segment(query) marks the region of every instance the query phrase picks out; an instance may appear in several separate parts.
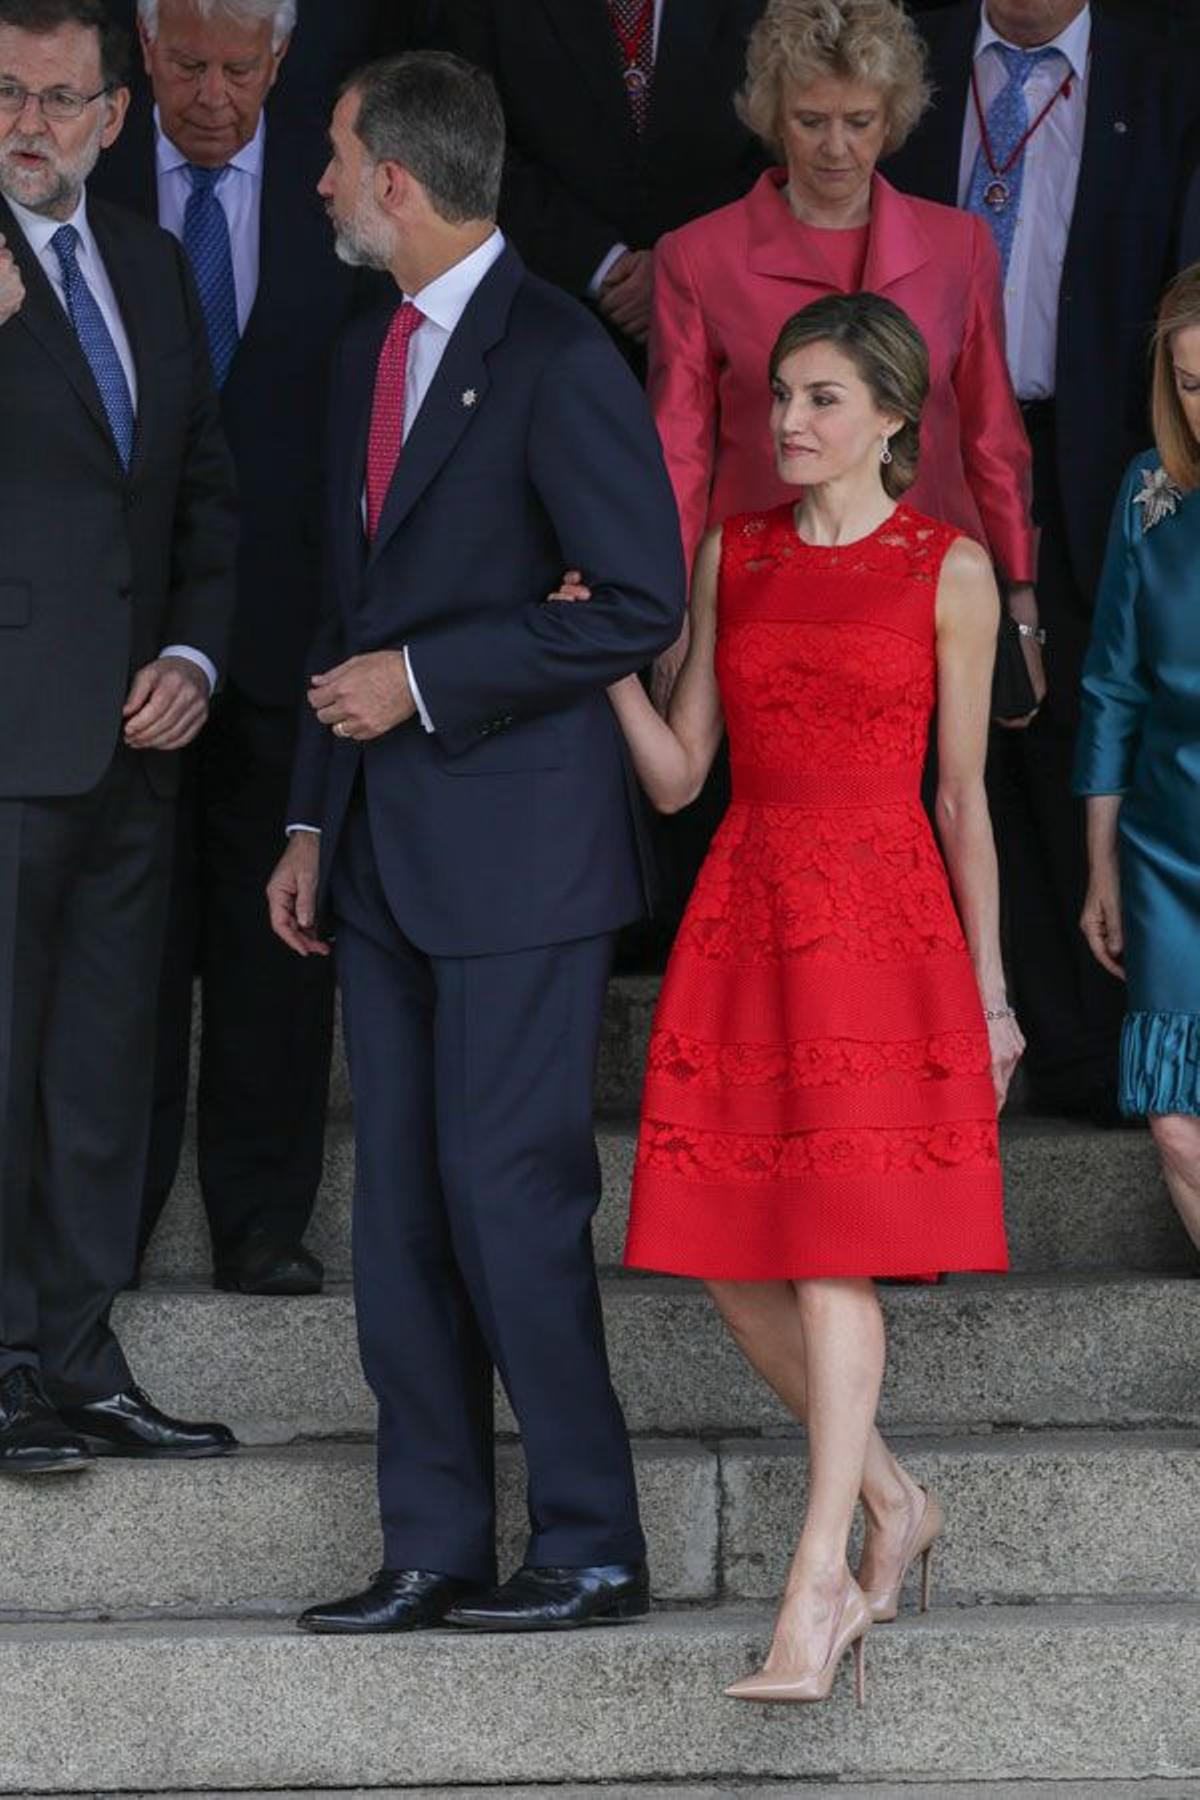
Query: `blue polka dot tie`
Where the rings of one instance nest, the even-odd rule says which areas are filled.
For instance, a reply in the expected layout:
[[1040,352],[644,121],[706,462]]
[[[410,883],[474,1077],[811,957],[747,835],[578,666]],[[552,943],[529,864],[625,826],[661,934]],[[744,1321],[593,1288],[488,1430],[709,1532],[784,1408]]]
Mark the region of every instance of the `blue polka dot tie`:
[[132,460],[135,437],[135,415],[130,389],[115,345],[98,304],[79,268],[77,258],[79,235],[74,226],[64,225],[56,231],[50,241],[61,268],[67,311],[95,380],[118,453],[127,471]]
[[183,245],[191,263],[205,320],[216,386],[223,387],[239,343],[237,300],[230,234],[226,216],[215,191],[224,168],[208,168],[187,164],[192,189],[184,212]]
[[[1024,87],[1034,68],[1050,58],[1061,58],[1061,52],[1046,47],[1025,52],[1001,43],[997,46],[1006,63],[1007,79],[986,113],[986,124],[995,170],[1005,171],[999,178],[988,161],[982,141],[976,156],[966,207],[985,219],[991,229],[1000,254],[1003,273],[1007,274],[1019,216],[1027,144],[1023,146],[1010,167],[1005,168],[1031,123]],[[988,193],[999,199],[1003,190],[1007,194],[1001,205],[989,204]]]

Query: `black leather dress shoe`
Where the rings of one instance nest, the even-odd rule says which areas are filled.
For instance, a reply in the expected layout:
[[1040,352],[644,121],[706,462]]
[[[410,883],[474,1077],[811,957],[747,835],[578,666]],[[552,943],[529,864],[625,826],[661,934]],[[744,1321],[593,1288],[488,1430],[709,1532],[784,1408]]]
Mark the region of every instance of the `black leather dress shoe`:
[[214,1287],[221,1291],[270,1296],[300,1296],[321,1294],[324,1276],[324,1266],[303,1244],[282,1242],[261,1231],[254,1231],[236,1250],[221,1258],[214,1270]]
[[475,1589],[472,1582],[430,1571],[386,1568],[379,1571],[365,1591],[341,1600],[315,1606],[301,1614],[296,1624],[305,1631],[322,1634],[379,1634],[429,1629],[440,1625],[452,1604]]
[[446,1624],[468,1630],[501,1632],[561,1630],[596,1624],[612,1624],[643,1618],[650,1610],[649,1572],[644,1562],[590,1567],[523,1567],[498,1588],[469,1598],[453,1607],[446,1615]]
[[28,1367],[18,1367],[0,1379],[0,1474],[20,1475],[67,1472],[87,1468],[94,1461],[86,1442],[69,1430],[47,1399],[36,1372]]
[[96,1455],[153,1458],[203,1458],[226,1454],[238,1448],[237,1440],[227,1426],[211,1423],[194,1423],[177,1420],[160,1411],[140,1388],[133,1386],[126,1391],[103,1400],[59,1409],[63,1422],[85,1440]]

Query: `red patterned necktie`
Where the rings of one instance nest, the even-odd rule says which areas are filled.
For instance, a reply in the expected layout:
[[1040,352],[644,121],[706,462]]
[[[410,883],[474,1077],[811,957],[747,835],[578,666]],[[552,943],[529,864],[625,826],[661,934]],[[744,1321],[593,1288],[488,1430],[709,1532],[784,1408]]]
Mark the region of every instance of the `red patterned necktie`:
[[394,314],[378,360],[369,436],[366,480],[368,540],[374,541],[385,502],[402,452],[407,368],[410,340],[424,318],[412,302],[404,301]]
[[649,112],[651,87],[654,73],[654,20],[655,0],[608,0],[609,17],[619,46],[623,79],[636,130],[639,135],[644,131]]

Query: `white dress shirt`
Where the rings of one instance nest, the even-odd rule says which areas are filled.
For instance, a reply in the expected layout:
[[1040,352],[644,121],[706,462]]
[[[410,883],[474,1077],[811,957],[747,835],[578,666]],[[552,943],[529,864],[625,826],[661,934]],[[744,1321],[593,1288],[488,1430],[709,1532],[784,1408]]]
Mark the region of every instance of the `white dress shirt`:
[[[593,299],[597,298],[609,273],[619,259],[628,252],[628,246],[623,243],[617,243],[608,252],[594,273],[588,285],[587,292],[588,296]],[[652,32],[652,56],[656,61],[657,57],[665,0],[654,0]]]
[[[84,192],[74,213],[66,220],[53,219],[30,210],[10,200],[10,208],[65,311],[67,306],[60,259],[52,244],[53,237],[65,223],[77,231],[76,262],[82,276],[98,306],[124,372],[136,418],[139,394],[136,367],[131,345],[113,287],[89,223]],[[159,655],[180,657],[199,666],[207,677],[210,694],[216,686],[217,672],[209,657],[187,645],[167,645]]]
[[[262,190],[266,130],[265,113],[261,113],[255,134],[223,170],[213,189],[229,226],[239,332],[244,334],[257,294],[259,280]],[[154,114],[155,125],[158,214],[159,224],[182,242],[186,207],[193,188],[185,156],[163,132],[157,107]]]
[[[1022,400],[1049,398],[1054,395],[1060,284],[1077,191],[1086,122],[1091,24],[1090,6],[1046,46],[1061,53],[1036,66],[1024,88],[1031,124],[1062,84],[1069,65],[1074,78],[1025,147],[1022,195],[1004,294],[1008,362],[1017,396]],[[999,45],[1004,42],[990,24],[985,3],[975,47],[974,65],[984,117],[1008,77]],[[981,138],[975,102],[968,96],[961,155],[959,189],[960,204],[966,204]]]
[[[503,252],[506,241],[498,228],[476,249],[416,293],[403,295],[403,299],[411,301],[422,315],[422,322],[410,338],[407,355],[402,443],[408,439],[439,368],[450,339],[478,286]],[[402,646],[408,678],[421,723],[428,733],[436,728],[424,704],[408,646]],[[319,828],[307,822],[293,822],[286,827],[289,831],[315,831]],[[366,515],[365,490],[362,502],[364,520]]]

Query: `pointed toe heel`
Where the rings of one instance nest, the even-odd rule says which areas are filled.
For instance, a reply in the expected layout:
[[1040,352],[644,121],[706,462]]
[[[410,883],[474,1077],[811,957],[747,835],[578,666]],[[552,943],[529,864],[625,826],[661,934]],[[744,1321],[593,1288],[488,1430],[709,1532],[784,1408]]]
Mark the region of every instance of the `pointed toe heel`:
[[842,1598],[828,1654],[824,1662],[806,1669],[774,1671],[764,1669],[739,1680],[724,1689],[725,1696],[738,1700],[757,1703],[817,1703],[830,1697],[838,1667],[847,1651],[853,1650],[856,1701],[859,1708],[865,1707],[865,1639],[871,1628],[872,1622],[866,1598],[854,1582],[849,1582]]

